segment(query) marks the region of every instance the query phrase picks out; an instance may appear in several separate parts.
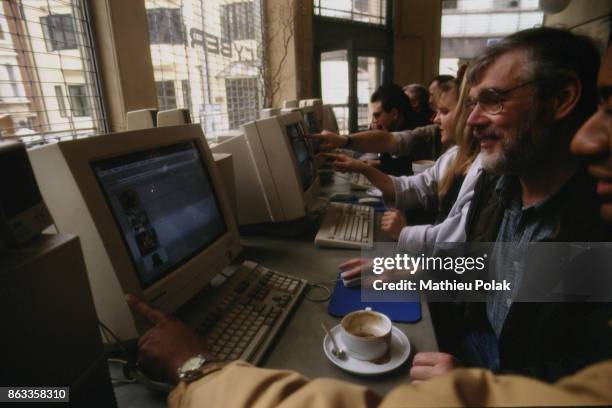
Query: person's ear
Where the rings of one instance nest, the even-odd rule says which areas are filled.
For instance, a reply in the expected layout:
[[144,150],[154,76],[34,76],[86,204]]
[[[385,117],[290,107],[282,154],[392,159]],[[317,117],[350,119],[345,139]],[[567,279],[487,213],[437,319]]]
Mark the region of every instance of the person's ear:
[[567,117],[575,108],[582,94],[582,85],[580,80],[574,75],[568,79],[564,87],[559,92],[553,100],[554,117],[557,121]]
[[399,112],[397,108],[392,108],[390,112],[390,114],[393,120],[398,120],[399,118]]

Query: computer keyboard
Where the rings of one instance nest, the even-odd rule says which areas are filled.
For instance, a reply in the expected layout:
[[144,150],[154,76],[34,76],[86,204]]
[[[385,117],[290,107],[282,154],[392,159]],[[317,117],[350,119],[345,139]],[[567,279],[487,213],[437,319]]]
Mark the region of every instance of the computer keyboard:
[[290,312],[295,308],[306,287],[306,281],[271,270],[250,261],[245,261],[238,272],[240,276],[237,282],[232,284],[216,302],[213,310],[195,330],[203,336],[208,349],[221,361],[242,360],[255,364],[259,363],[284,324],[290,316]]
[[322,247],[347,248],[358,249],[368,249],[373,247],[374,229],[374,209],[369,206],[332,202],[327,208],[326,214],[324,219],[315,238],[315,245]]
[[363,174],[357,173],[351,173],[350,180],[350,185],[353,190],[366,190],[372,187],[373,187],[373,185]]

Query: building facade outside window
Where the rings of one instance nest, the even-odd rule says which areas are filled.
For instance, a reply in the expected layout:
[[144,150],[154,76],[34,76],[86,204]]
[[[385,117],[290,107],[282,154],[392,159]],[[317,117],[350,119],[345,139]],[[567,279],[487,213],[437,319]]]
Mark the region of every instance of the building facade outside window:
[[58,107],[60,116],[64,118],[68,116],[65,103],[64,94],[63,90],[61,86],[56,86],[54,87],[57,100]]
[[68,90],[70,101],[72,115],[76,117],[83,117],[90,116],[90,110],[88,105],[88,101],[86,87],[85,85],[68,85]]
[[1,0],[0,5],[0,27],[5,36],[0,39],[0,114],[4,119],[0,128],[0,138],[19,138],[29,144],[43,143],[47,139],[67,139],[106,132],[107,127],[96,69],[92,53],[93,47],[90,25],[83,0]]
[[46,16],[40,17],[40,23],[43,29],[47,51],[55,51],[60,50],[75,49],[77,48],[76,35],[73,23],[73,18],[71,14],[53,14]]
[[[261,0],[240,1],[232,0],[145,0],[149,25],[150,49],[157,89],[159,108],[190,108],[192,122],[201,124],[206,136],[214,138],[247,122],[257,119],[262,105],[263,62],[262,7]],[[172,31],[172,40],[166,41],[170,36],[164,21],[171,21],[174,27],[184,27],[185,42],[174,41],[177,31]],[[161,20],[157,17],[161,15],[167,16]],[[163,9],[172,11],[158,11]]]
[[176,95],[174,81],[160,81],[156,83],[156,88],[158,100],[159,110],[164,110],[175,109],[177,106]]
[[147,9],[147,15],[151,44],[185,44],[186,38],[184,25],[181,16],[181,10],[178,8],[156,8],[152,9]]

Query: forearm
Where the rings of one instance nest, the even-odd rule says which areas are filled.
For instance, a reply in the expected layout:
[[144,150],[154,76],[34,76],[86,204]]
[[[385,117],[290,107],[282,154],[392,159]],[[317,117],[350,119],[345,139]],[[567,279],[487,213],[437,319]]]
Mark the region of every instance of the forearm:
[[371,130],[369,131],[359,132],[351,135],[351,141],[348,148],[363,152],[381,153],[388,152],[396,152],[398,145],[396,138],[389,132],[382,130]]
[[265,369],[254,367],[242,362],[238,362],[229,365],[222,370],[205,377],[189,385],[181,384],[171,393],[168,399],[168,405],[172,408],[231,407],[252,407],[265,408],[269,407],[288,408],[310,407],[314,406],[324,408],[341,407],[371,408],[376,407],[380,401],[380,397],[366,388],[335,380],[325,379],[310,380],[293,371]]
[[386,202],[395,202],[395,197],[396,197],[394,184],[391,177],[378,169],[372,166],[368,166],[364,168],[363,173],[366,178],[383,193],[383,197]]

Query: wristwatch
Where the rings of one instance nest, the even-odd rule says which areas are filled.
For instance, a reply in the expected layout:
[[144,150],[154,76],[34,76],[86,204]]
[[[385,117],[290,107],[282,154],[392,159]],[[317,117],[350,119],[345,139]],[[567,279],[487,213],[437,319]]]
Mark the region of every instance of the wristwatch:
[[210,360],[203,356],[204,355],[199,354],[187,360],[177,371],[179,380],[182,381],[188,382],[188,383],[198,379],[205,375],[202,369],[202,367]]

